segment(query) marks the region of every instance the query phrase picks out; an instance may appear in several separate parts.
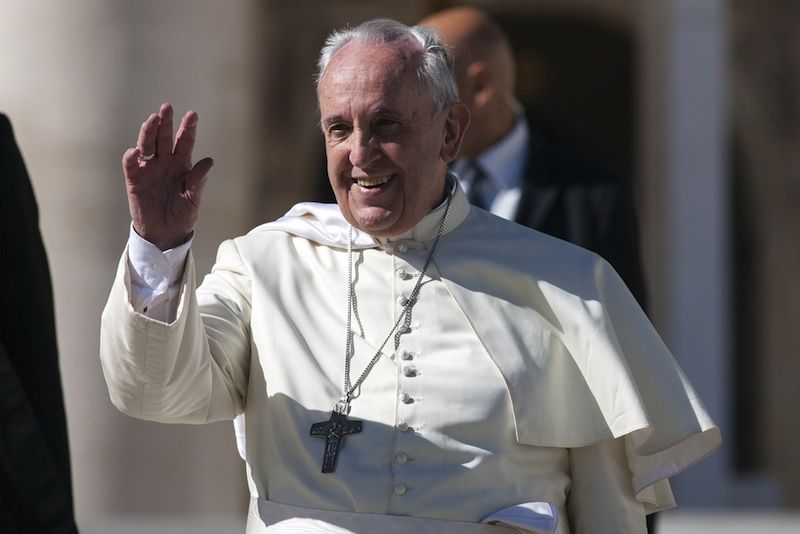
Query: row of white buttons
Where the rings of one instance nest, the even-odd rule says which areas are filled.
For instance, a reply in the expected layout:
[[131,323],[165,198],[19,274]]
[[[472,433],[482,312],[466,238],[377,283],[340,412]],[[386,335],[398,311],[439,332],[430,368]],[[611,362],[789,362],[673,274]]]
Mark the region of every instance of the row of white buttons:
[[403,350],[399,352],[399,356],[401,360],[408,361],[413,359],[415,355],[413,352]]
[[[408,280],[414,276],[403,268],[397,268],[396,273],[397,277],[402,280]],[[416,369],[412,366],[405,365],[401,371],[405,377],[412,377],[416,375]],[[395,495],[400,496],[404,495],[407,491],[406,485],[399,483],[394,486],[393,491]],[[411,361],[414,357],[414,353],[404,350],[398,353],[399,358],[404,361]],[[398,397],[401,402],[405,404],[410,404],[415,401],[408,393],[400,393]],[[395,457],[395,461],[401,465],[408,462],[409,458],[406,453],[400,452]],[[398,297],[398,304],[403,307],[408,304],[409,297],[405,295]],[[407,432],[410,428],[405,421],[398,423],[397,428],[402,432]],[[403,254],[407,251],[407,246],[403,243],[396,244],[396,250]],[[411,329],[405,325],[401,325],[399,328],[400,333],[406,333]]]
[[396,274],[400,280],[408,280],[413,277],[413,274],[409,272],[405,269],[401,267],[396,270]]
[[391,251],[395,251],[402,254],[407,252],[410,250],[420,250],[425,248],[424,243],[412,241],[395,241],[387,244],[385,248]]
[[411,330],[419,327],[419,322],[417,321],[413,321],[410,325],[406,325],[404,324],[398,327],[398,331],[402,334],[410,332]]
[[[399,483],[394,486],[393,491],[395,495],[400,496],[404,495],[407,491],[407,487],[402,483]],[[396,455],[395,460],[400,465],[407,463],[410,459],[407,454],[401,452]]]

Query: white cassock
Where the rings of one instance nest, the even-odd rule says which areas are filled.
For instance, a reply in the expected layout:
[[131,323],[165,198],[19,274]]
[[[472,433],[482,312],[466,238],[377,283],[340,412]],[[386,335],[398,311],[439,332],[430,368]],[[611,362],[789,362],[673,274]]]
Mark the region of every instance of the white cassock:
[[[347,225],[335,205],[300,204],[279,220],[221,245],[214,268],[197,290],[191,254],[181,277],[176,319],[168,324],[146,317],[130,303],[131,269],[126,250],[102,318],[101,359],[113,404],[130,416],[161,422],[202,423],[247,415],[246,458],[252,495],[247,532],[507,532],[514,525],[529,532],[623,533],[644,531],[644,514],[675,505],[667,479],[711,453],[720,443],[720,434],[673,358],[614,270],[597,255],[469,206],[457,184],[446,227],[411,314],[410,328],[400,336],[397,351],[391,339],[353,402],[349,419],[365,421],[362,433],[345,437],[334,473],[320,473],[325,440],[310,434],[311,424],[327,420],[343,389],[347,291]],[[351,375],[354,382],[390,332],[423,265],[445,209],[442,204],[405,235],[380,241],[354,230],[355,299],[352,324],[355,346]]]

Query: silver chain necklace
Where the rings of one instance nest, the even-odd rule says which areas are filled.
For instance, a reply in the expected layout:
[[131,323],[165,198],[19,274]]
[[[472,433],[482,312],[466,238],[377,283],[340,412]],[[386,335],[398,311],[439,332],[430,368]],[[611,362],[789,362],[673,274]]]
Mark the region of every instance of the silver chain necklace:
[[312,424],[310,435],[322,437],[326,440],[323,458],[322,473],[329,473],[334,471],[343,438],[348,435],[361,433],[364,421],[348,420],[347,415],[356,390],[360,387],[382,355],[384,347],[395,332],[395,351],[399,343],[399,325],[405,320],[407,324],[410,320],[409,311],[417,299],[424,277],[434,255],[441,237],[451,208],[452,194],[448,191],[447,204],[430,251],[409,297],[396,321],[384,340],[355,383],[350,382],[350,365],[354,350],[352,326],[352,310],[355,297],[355,289],[353,281],[353,252],[352,225],[348,225],[348,261],[346,334],[343,396],[336,402],[329,421]]

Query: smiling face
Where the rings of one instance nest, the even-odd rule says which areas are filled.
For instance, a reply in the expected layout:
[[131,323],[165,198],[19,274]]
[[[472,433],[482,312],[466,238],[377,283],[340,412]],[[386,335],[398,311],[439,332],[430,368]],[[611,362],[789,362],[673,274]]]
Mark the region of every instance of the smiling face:
[[331,60],[319,84],[319,102],[326,147],[329,178],[339,206],[346,220],[357,228],[377,237],[396,236],[412,228],[443,199],[447,163],[456,157],[468,116],[465,108],[458,103],[436,114],[432,96],[419,81],[414,68],[421,52],[419,45],[410,41],[397,43],[365,43],[353,41],[344,46]]

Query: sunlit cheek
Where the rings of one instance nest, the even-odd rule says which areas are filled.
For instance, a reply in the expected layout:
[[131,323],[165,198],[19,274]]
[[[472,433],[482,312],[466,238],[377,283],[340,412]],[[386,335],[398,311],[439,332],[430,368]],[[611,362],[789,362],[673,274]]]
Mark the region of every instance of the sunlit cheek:
[[328,175],[334,188],[342,187],[348,185],[346,179],[348,172],[349,164],[346,152],[336,147],[328,146],[326,150],[327,165]]

